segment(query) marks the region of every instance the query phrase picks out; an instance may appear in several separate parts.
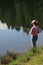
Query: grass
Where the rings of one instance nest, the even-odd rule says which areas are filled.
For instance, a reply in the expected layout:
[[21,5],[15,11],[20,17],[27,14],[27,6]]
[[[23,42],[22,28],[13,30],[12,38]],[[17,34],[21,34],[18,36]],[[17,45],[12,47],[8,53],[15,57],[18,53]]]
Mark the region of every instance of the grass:
[[[14,60],[13,60],[7,64],[6,65],[43,65],[43,47],[40,47],[38,48],[38,47],[34,48],[24,53],[24,54],[20,55],[17,56],[17,58]],[[1,63],[0,65],[2,65]],[[4,65],[5,65],[5,64]]]
[[32,50],[28,51],[22,55],[21,55],[15,60],[14,60],[7,65],[43,65],[43,47],[39,47],[41,48],[30,49]]

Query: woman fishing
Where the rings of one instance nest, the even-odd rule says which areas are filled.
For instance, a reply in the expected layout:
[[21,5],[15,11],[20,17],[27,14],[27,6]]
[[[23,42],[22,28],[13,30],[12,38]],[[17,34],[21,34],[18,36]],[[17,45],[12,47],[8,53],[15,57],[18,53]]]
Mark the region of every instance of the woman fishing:
[[40,29],[38,25],[38,22],[35,20],[34,19],[31,23],[32,26],[30,30],[30,35],[31,33],[32,37],[33,48],[36,47],[36,42],[38,38],[38,35],[40,31]]

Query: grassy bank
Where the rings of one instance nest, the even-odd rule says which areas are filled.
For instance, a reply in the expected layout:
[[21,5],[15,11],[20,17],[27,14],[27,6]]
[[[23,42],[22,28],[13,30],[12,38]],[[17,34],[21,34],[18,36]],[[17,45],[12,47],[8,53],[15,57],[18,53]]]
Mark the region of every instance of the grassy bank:
[[[35,49],[32,49],[21,55],[19,55],[16,57],[17,58],[13,60],[7,64],[6,65],[43,65],[43,47],[40,47],[40,48],[35,48]],[[5,64],[4,64],[5,65]]]
[[14,61],[9,63],[8,65],[43,65],[43,47],[39,47],[41,48],[30,49],[32,50],[28,51],[24,54],[20,56]]

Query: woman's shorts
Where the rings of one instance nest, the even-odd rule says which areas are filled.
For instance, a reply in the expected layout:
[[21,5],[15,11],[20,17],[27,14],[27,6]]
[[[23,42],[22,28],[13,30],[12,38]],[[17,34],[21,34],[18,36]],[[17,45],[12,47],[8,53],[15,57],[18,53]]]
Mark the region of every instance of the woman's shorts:
[[38,37],[39,36],[33,36],[32,41],[35,42],[37,41]]

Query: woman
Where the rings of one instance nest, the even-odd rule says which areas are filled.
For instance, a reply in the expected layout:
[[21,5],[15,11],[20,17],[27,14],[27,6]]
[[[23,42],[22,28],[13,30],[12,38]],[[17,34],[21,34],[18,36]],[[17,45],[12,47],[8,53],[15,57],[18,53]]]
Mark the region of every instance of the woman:
[[33,47],[36,47],[36,42],[38,38],[38,34],[40,31],[40,27],[39,29],[38,22],[35,20],[34,19],[31,23],[32,26],[30,30],[30,34],[32,35],[32,39]]

